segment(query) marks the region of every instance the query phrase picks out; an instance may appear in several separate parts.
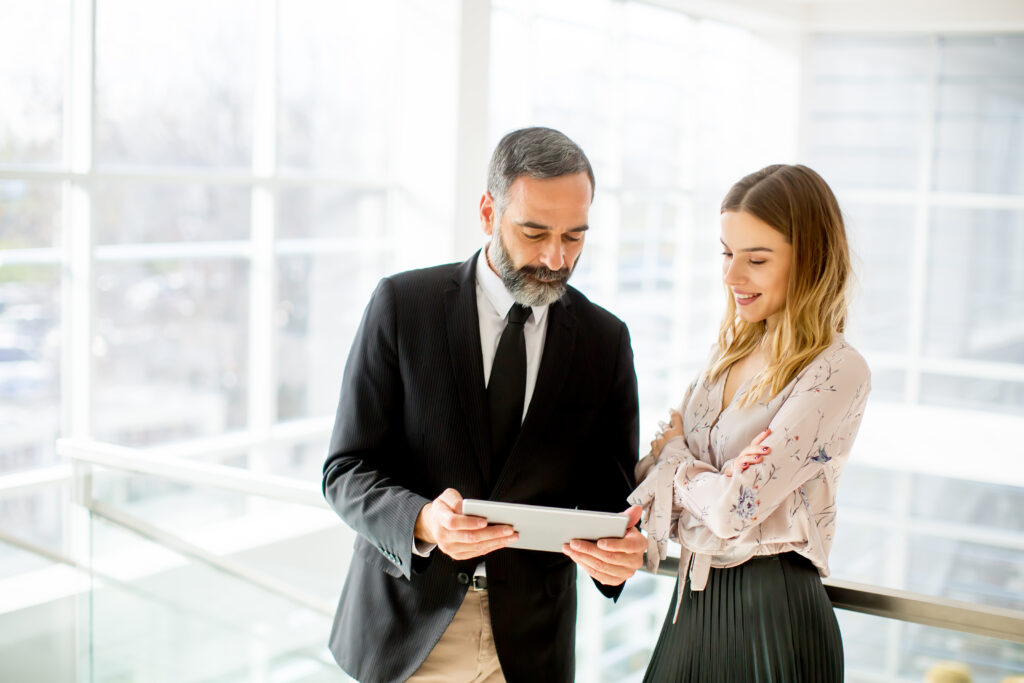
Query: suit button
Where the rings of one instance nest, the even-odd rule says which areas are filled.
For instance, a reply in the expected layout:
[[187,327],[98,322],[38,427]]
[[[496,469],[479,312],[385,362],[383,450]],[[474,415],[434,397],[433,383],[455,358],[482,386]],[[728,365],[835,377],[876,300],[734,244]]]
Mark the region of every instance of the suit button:
[[457,574],[456,578],[459,583],[463,585],[468,585],[470,578],[468,574],[463,572]]

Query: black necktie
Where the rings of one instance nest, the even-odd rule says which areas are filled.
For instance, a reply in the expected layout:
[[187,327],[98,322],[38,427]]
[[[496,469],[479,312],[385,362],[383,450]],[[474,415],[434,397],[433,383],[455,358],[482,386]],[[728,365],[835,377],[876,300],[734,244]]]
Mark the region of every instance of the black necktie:
[[530,308],[515,303],[509,312],[506,326],[500,338],[493,362],[487,390],[490,405],[493,461],[491,470],[495,479],[501,470],[516,440],[521,426],[525,399],[526,371],[526,351],[524,333],[524,325],[531,312]]

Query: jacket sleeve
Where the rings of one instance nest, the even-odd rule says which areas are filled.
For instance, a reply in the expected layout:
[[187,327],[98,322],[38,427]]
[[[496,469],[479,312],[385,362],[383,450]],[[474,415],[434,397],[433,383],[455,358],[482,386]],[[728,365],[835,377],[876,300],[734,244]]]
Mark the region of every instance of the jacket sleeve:
[[403,388],[398,357],[394,283],[385,278],[379,284],[372,296],[354,339],[344,372],[339,403],[328,455],[324,464],[322,486],[326,501],[348,525],[371,543],[396,569],[395,575],[409,577],[412,569],[413,530],[418,513],[430,500],[397,484],[388,470],[402,460]]
[[[582,489],[585,493],[580,504],[582,508],[601,511],[620,512],[629,506],[627,498],[635,483],[633,470],[637,460],[639,433],[639,414],[637,382],[629,333],[626,325],[621,323],[612,386],[595,422],[597,427],[590,436],[588,447],[583,450],[592,460],[593,465],[579,468],[588,475]],[[608,586],[595,581],[595,585],[605,596],[617,599],[624,586]]]

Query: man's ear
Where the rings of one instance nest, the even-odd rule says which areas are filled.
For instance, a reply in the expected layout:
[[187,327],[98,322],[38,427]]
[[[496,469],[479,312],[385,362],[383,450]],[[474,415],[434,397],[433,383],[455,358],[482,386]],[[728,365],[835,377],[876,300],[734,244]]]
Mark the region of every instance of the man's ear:
[[493,198],[489,192],[484,192],[481,198],[479,208],[479,217],[484,233],[489,236],[493,235],[494,226],[495,208]]

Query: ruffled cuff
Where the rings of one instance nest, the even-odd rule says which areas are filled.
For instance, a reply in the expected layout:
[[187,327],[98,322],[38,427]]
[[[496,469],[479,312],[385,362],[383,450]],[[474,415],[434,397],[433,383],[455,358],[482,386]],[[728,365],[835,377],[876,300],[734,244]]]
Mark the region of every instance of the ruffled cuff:
[[648,540],[647,560],[646,564],[648,571],[654,573],[667,553],[667,543],[670,538],[673,527],[673,487],[677,472],[681,467],[685,468],[693,458],[684,448],[669,449],[667,444],[660,457],[655,459],[650,454],[638,463],[637,469],[644,468],[645,475],[639,486],[627,497],[630,504],[643,506],[641,526],[647,534]]

